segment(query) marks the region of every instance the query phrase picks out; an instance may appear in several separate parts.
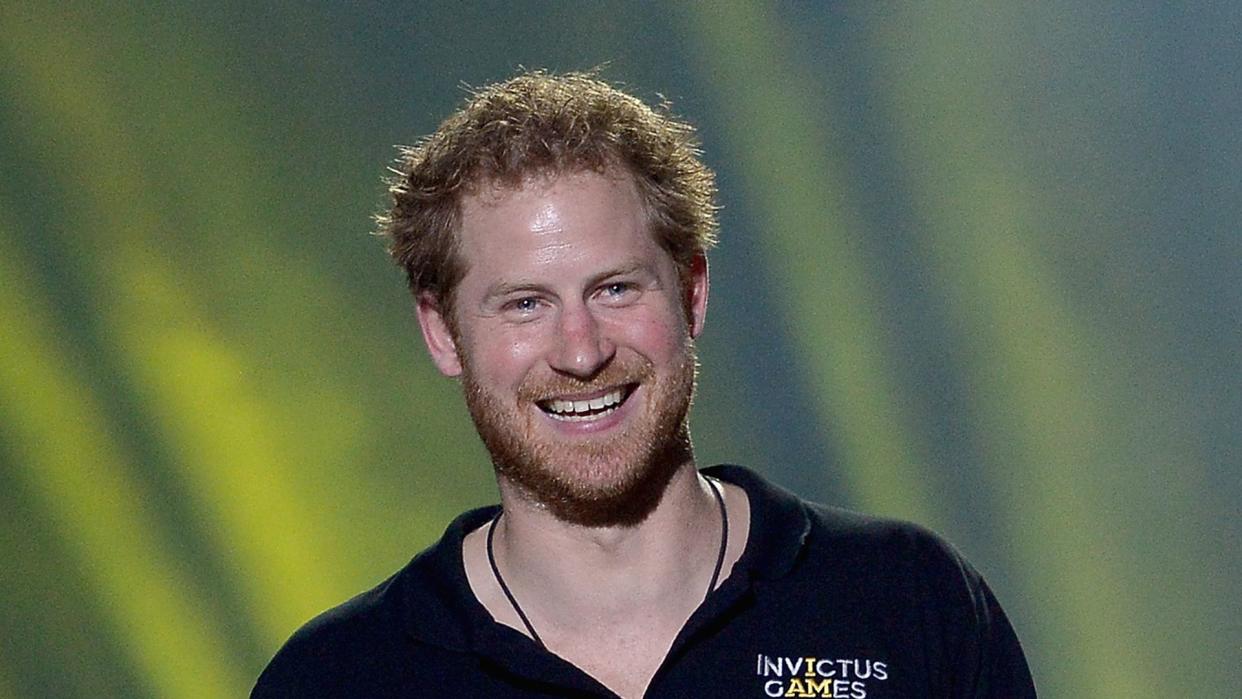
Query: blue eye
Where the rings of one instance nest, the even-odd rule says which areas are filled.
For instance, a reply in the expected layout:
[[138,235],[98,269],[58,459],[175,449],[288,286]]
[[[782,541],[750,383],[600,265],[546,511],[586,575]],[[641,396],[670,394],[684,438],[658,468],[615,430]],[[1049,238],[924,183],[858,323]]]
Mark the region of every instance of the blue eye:
[[503,304],[502,311],[506,314],[512,317],[524,319],[535,316],[541,309],[543,302],[538,296],[527,296],[510,299]]
[[626,306],[636,301],[640,295],[638,286],[630,281],[617,281],[603,284],[596,293],[598,301],[615,307]]

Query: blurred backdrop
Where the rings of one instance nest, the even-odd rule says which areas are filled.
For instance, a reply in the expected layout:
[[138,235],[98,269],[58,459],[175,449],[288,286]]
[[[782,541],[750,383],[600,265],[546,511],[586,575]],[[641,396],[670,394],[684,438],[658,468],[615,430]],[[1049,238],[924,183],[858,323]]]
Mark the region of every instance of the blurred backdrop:
[[1242,478],[1242,358],[1242,5],[1235,3],[631,3],[14,2],[0,8],[0,697],[218,697],[243,695],[274,650],[303,620],[384,578],[437,536],[459,511],[496,500],[490,468],[453,384],[425,359],[401,276],[369,233],[395,148],[433,129],[472,85],[507,77],[520,66],[567,70],[607,64],[603,75],[697,123],[725,205],[693,429],[702,462],[740,461],[814,500],[923,522],[951,539],[989,578],[1019,631],[1045,697],[1226,697],[1242,692]]

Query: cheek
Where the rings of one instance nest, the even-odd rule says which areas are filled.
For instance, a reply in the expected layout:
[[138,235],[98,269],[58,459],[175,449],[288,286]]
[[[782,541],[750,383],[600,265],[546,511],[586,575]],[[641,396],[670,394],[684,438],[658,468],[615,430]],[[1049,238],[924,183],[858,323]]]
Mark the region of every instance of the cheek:
[[532,338],[526,337],[502,337],[497,333],[485,341],[474,343],[475,350],[472,354],[471,363],[476,375],[494,387],[517,388],[536,364],[540,355],[539,343]]
[[688,339],[688,329],[679,318],[653,315],[622,324],[614,328],[616,344],[630,347],[658,364],[662,361],[680,355]]

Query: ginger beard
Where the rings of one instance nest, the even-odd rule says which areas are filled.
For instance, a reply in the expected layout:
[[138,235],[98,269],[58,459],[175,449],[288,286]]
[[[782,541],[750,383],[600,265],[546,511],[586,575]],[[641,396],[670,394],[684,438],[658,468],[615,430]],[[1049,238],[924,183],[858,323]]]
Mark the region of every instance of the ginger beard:
[[[633,525],[642,522],[658,503],[677,468],[693,460],[687,418],[693,394],[697,363],[690,339],[667,375],[657,377],[653,364],[641,356],[624,362],[617,358],[588,381],[567,376],[527,377],[512,398],[486,390],[476,379],[468,360],[463,362],[462,378],[466,402],[478,433],[490,453],[498,475],[515,484],[525,495],[564,522],[593,527]],[[642,387],[629,392],[624,402],[639,401],[643,404],[622,406],[634,412],[622,430],[607,436],[551,437],[546,429],[537,429],[536,420],[552,419],[539,414],[538,402],[562,395],[587,393],[617,386]]]

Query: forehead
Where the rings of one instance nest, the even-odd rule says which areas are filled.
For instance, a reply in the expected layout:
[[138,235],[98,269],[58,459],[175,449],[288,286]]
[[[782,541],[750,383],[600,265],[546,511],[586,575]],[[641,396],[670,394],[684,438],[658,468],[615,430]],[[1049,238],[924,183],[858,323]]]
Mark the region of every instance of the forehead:
[[466,276],[507,276],[517,273],[529,274],[542,268],[562,268],[571,263],[608,262],[607,258],[618,256],[640,257],[667,256],[653,239],[645,207],[631,178],[621,173],[588,171],[527,178],[517,187],[488,187],[463,198],[460,223],[460,254],[466,268]]

